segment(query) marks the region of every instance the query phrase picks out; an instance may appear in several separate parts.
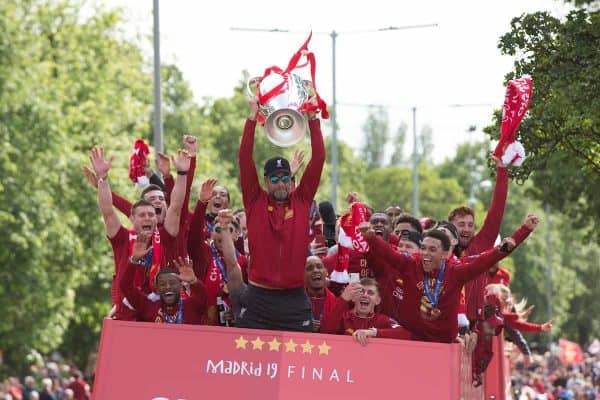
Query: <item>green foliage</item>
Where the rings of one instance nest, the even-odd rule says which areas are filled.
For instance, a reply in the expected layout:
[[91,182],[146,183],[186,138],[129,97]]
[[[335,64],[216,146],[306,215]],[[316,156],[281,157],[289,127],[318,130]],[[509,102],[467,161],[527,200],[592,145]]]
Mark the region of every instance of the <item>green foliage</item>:
[[[514,176],[522,181],[531,175],[538,189],[534,193],[536,198],[550,202],[553,207],[567,213],[578,227],[591,228],[600,215],[600,98],[600,67],[598,55],[598,46],[600,42],[600,12],[580,9],[570,12],[563,22],[545,13],[540,12],[515,18],[511,24],[511,31],[501,38],[499,46],[504,54],[519,56],[514,71],[507,75],[507,79],[527,73],[533,76],[534,90],[532,102],[528,115],[519,129],[519,136],[528,153],[528,158],[521,169],[514,170]],[[498,138],[499,114],[496,114],[496,127],[487,129],[491,137]],[[595,238],[600,238],[599,232],[592,232]]]
[[[408,211],[412,210],[412,169],[397,167],[373,169],[367,173],[364,180],[365,193],[371,201],[370,205],[377,210],[382,210],[391,205],[396,204]],[[456,180],[452,178],[442,178],[433,170],[427,168],[425,164],[421,164],[419,170],[419,202],[421,215],[430,216],[436,219],[444,219],[452,208],[465,204],[466,198]]]
[[367,167],[370,169],[383,166],[385,146],[389,138],[389,120],[387,112],[382,106],[370,107],[367,119],[362,127],[365,134],[365,142],[361,152],[363,158],[367,163]]
[[393,151],[390,162],[390,166],[400,166],[405,163],[404,148],[408,126],[405,122],[401,122],[401,123],[396,132],[392,145],[394,150]]
[[[59,346],[75,314],[84,315],[99,306],[95,299],[81,298],[78,288],[101,282],[102,304],[106,304],[112,267],[107,254],[107,243],[99,239],[103,234],[94,194],[84,183],[80,170],[92,145],[98,143],[121,150],[130,145],[132,133],[146,132],[150,81],[144,73],[141,54],[135,46],[119,38],[117,13],[100,11],[85,19],[75,3],[7,0],[0,3],[0,20],[4,29],[0,39],[0,169],[3,180],[0,190],[0,235],[4,238],[0,253],[2,287],[0,303],[4,318],[0,322],[0,343],[6,365],[11,368],[21,367],[25,356],[32,348],[46,352]],[[115,167],[115,189],[122,189],[127,175],[126,162],[122,167]],[[97,327],[99,315],[94,311]],[[127,155],[116,153],[121,160]]]

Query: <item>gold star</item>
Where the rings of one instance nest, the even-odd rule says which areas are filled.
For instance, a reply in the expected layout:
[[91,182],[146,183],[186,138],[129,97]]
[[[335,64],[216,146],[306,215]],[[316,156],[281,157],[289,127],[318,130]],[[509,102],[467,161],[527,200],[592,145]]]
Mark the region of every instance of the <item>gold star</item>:
[[246,349],[246,344],[249,342],[242,336],[239,337],[239,338],[235,340],[236,345],[236,349]]
[[331,346],[327,345],[328,344],[324,341],[321,345],[317,346],[319,349],[319,355],[326,354],[324,355],[328,355],[328,353],[331,348]]
[[279,351],[279,349],[282,343],[276,340],[278,339],[274,338],[273,339],[273,340],[269,342],[268,341],[270,351]]
[[253,346],[252,350],[262,350],[262,346],[263,346],[265,342],[260,339],[260,337],[257,337],[255,340],[251,341],[251,342]]
[[310,343],[307,339],[306,343],[305,343],[301,345],[303,354],[304,353],[308,353],[311,354],[312,352],[312,348],[315,347],[314,345],[310,344]]
[[295,350],[298,345],[291,339],[289,341],[285,343],[286,351],[287,352],[295,352]]

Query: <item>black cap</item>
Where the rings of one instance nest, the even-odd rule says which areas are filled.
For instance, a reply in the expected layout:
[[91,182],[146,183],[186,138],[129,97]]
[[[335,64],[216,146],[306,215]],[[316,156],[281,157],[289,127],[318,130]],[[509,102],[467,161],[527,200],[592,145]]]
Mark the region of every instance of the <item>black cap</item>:
[[270,159],[265,163],[264,170],[264,176],[270,176],[274,174],[279,172],[283,172],[291,175],[291,169],[288,160],[282,157],[275,157]]
[[408,240],[414,243],[418,246],[420,247],[422,243],[422,236],[419,232],[410,230],[402,230],[400,236],[399,240]]

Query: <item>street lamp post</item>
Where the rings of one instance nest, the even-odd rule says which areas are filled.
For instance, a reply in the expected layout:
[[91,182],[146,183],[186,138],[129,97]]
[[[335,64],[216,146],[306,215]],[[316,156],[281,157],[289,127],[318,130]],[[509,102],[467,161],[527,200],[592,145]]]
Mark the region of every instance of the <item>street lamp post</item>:
[[[160,45],[159,12],[159,0],[153,0],[153,35],[154,57],[154,125],[153,134],[155,151],[158,153],[163,151],[163,134],[161,101],[161,76],[160,53]],[[158,159],[158,154],[156,154],[156,159]]]
[[[437,26],[437,22],[431,24],[424,24],[401,26],[392,26],[371,30],[362,30],[342,32],[337,32],[333,30],[330,32],[312,32],[315,34],[327,34],[331,37],[332,43],[332,97],[331,110],[332,136],[331,152],[332,170],[332,197],[331,202],[335,211],[337,208],[337,196],[338,174],[338,158],[337,135],[337,119],[336,110],[337,106],[336,91],[336,39],[341,34],[353,34],[377,32],[402,30],[433,27]],[[275,28],[271,29],[264,29],[237,27],[232,27],[231,30],[238,31],[266,32],[269,33],[299,33],[286,29]]]

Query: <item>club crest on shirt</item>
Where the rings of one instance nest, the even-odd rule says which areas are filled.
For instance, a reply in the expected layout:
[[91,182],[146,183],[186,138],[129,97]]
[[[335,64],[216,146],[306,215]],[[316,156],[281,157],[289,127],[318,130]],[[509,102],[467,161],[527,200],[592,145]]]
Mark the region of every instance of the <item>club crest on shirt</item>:
[[292,218],[293,218],[294,214],[294,210],[286,207],[285,210],[284,216],[284,220],[286,220]]

